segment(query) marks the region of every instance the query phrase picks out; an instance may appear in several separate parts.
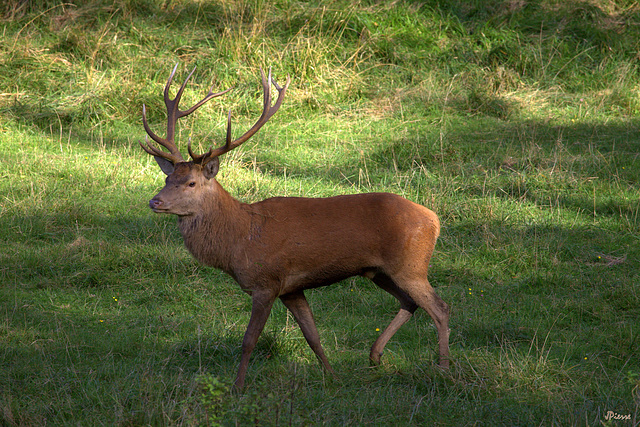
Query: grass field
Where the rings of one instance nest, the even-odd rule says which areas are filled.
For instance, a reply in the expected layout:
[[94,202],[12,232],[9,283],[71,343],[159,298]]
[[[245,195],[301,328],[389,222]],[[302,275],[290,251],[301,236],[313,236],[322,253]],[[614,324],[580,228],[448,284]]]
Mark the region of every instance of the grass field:
[[[640,6],[629,0],[434,1],[82,0],[65,2],[8,0],[0,10],[0,426],[73,425],[601,425],[636,426],[640,419]],[[219,182],[239,200],[250,202],[277,195],[314,197],[374,191],[394,192],[437,211],[443,224],[429,276],[439,295],[451,306],[451,370],[437,368],[436,331],[428,314],[419,311],[388,344],[381,367],[368,367],[369,346],[397,312],[397,301],[359,277],[307,293],[328,356],[338,376],[325,376],[290,314],[277,302],[252,358],[244,394],[230,392],[252,303],[228,275],[200,266],[184,249],[174,218],[152,214],[147,202],[163,185],[164,175],[137,143],[144,138],[140,107],[146,103],[152,127],[161,134],[165,121],[161,90],[176,62],[180,81],[197,65],[184,105],[198,101],[213,82],[218,89],[235,88],[223,98],[210,102],[179,125],[178,142],[184,150],[189,137],[199,150],[223,143],[227,110],[233,111],[235,133],[248,128],[261,112],[260,67],[271,68],[278,81],[293,77],[284,106],[251,141],[223,158]]]

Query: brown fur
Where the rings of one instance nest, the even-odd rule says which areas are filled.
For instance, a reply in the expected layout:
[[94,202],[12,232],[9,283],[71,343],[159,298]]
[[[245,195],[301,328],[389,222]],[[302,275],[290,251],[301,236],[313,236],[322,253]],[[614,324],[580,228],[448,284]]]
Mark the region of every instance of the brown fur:
[[212,172],[193,162],[181,162],[169,169],[165,187],[149,203],[154,212],[176,214],[186,248],[203,264],[221,269],[231,275],[253,299],[252,315],[242,344],[242,356],[235,384],[239,388],[243,387],[250,355],[263,328],[275,300],[279,298],[296,318],[306,339],[324,367],[333,372],[322,349],[312,313],[302,292],[306,289],[328,285],[352,276],[361,275],[369,278],[400,301],[402,307],[395,318],[371,347],[370,361],[377,365],[387,342],[419,306],[425,309],[436,323],[439,342],[440,365],[448,368],[449,308],[437,295],[427,280],[427,271],[440,228],[438,217],[430,210],[396,195],[385,193],[373,193],[321,198],[276,197],[252,204],[244,204],[234,199],[214,178],[217,168]]

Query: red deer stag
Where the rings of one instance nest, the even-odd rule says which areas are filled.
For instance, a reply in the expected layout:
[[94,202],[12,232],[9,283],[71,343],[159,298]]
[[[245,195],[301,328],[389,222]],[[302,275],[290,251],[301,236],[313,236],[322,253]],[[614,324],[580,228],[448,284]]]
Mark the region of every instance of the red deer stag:
[[[169,96],[169,90],[177,65],[163,90],[168,115],[166,139],[150,130],[143,105],[143,125],[148,135],[168,152],[148,143],[140,143],[143,149],[153,156],[167,177],[165,187],[148,203],[153,212],[177,215],[179,228],[187,248],[195,258],[205,265],[215,267],[228,273],[252,299],[251,317],[242,344],[242,354],[234,387],[243,388],[250,357],[270,313],[274,301],[278,298],[292,312],[306,340],[325,369],[333,372],[321,345],[312,313],[303,290],[329,285],[353,276],[365,276],[399,300],[401,308],[393,320],[372,345],[370,356],[371,364],[378,364],[386,343],[420,306],[427,311],[436,324],[439,343],[440,367],[447,368],[449,364],[449,307],[435,292],[427,280],[427,271],[439,231],[439,219],[433,211],[393,194],[379,193],[348,195],[324,198],[274,197],[250,205],[233,198],[215,179],[219,166],[219,157],[248,140],[277,112],[291,79],[282,87],[261,71],[264,96],[263,112],[254,125],[236,140],[231,138],[231,112],[228,117],[225,145],[202,154],[194,154],[189,143],[188,150],[192,160],[183,160],[174,140],[176,120],[191,113],[207,101],[228,92],[210,93],[188,110],[180,110],[178,105],[191,72],[172,100]],[[278,96],[273,106],[270,93],[271,83],[277,88]]]

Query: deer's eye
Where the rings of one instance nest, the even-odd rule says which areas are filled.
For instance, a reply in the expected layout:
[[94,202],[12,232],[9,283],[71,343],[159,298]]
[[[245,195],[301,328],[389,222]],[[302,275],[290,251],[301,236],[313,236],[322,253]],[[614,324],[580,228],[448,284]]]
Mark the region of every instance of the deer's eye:
[[194,187],[196,186],[196,182],[193,181],[189,183],[188,186],[190,187]]

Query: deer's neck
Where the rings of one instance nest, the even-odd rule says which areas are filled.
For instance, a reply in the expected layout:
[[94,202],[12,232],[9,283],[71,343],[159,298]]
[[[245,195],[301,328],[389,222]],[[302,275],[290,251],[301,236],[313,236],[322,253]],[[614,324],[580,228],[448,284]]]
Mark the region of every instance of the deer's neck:
[[185,245],[192,255],[200,262],[205,265],[218,268],[230,273],[233,259],[249,227],[250,220],[246,212],[241,208],[242,204],[216,183],[216,193],[204,200],[200,213],[191,216],[179,217],[178,223]]

